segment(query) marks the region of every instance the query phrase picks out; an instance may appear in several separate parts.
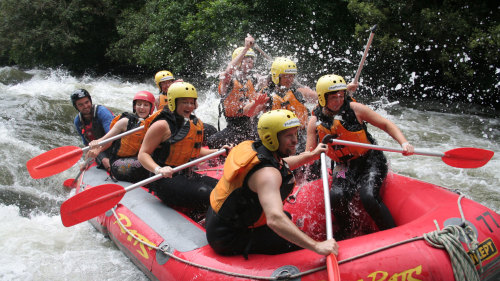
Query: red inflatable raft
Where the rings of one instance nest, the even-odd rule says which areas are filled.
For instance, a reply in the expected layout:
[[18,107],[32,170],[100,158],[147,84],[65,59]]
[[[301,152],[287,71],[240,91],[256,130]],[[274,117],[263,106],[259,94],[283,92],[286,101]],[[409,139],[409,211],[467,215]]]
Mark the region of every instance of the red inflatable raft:
[[[464,272],[468,270],[464,263],[475,269],[481,280],[500,280],[500,257],[498,250],[500,243],[500,215],[480,204],[447,189],[390,172],[382,188],[383,199],[394,217],[397,227],[389,230],[376,231],[368,216],[357,206],[352,206],[355,217],[359,223],[359,233],[355,233],[353,238],[338,242],[340,247],[338,258],[341,280],[366,281],[455,280],[454,270],[460,276],[466,276]],[[110,237],[123,252],[152,280],[245,280],[252,279],[281,280],[327,280],[325,258],[306,249],[278,255],[252,255],[246,260],[241,256],[221,256],[216,254],[207,243],[202,221],[195,221],[180,211],[168,207],[145,189],[137,188],[126,193],[118,205],[114,208],[90,221],[99,231]],[[325,239],[325,221],[322,182],[320,180],[307,183],[296,189],[284,208],[292,214],[293,221],[305,232],[316,239]],[[92,167],[79,177],[76,192],[109,182],[107,173]],[[450,253],[437,245],[432,245],[428,240],[447,248],[462,251],[462,255]],[[217,168],[204,171],[211,176],[220,177],[221,170]],[[462,229],[459,240],[453,241],[453,233]],[[126,182],[117,182],[126,188],[131,184]]]

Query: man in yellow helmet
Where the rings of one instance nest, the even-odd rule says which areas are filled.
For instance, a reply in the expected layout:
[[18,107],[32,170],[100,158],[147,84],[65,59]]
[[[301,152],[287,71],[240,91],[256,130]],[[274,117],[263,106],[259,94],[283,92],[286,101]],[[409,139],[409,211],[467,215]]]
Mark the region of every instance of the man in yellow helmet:
[[[327,154],[332,161],[333,174],[332,187],[330,193],[332,210],[340,230],[335,236],[339,240],[349,237],[353,229],[353,224],[350,220],[350,215],[348,205],[357,193],[365,209],[375,222],[380,230],[385,230],[396,226],[389,211],[381,199],[379,192],[388,171],[387,161],[382,151],[348,146],[330,144]],[[367,122],[384,131],[400,144],[404,151],[404,156],[413,154],[414,149],[397,126],[389,120],[383,117],[365,105],[353,101],[346,92],[356,90],[357,84],[346,84],[344,78],[338,75],[324,75],[317,81],[316,90],[318,94],[318,107],[314,110],[309,122],[307,130],[307,142],[306,149],[310,150],[315,148],[318,142],[328,135],[341,140],[370,144],[376,144],[375,140],[367,130]]]
[[223,255],[252,254],[279,254],[304,248],[309,249],[321,255],[338,254],[338,245],[335,240],[316,241],[300,230],[292,221],[289,214],[283,210],[283,203],[295,186],[295,179],[291,170],[319,158],[320,154],[326,151],[326,145],[320,144],[312,151],[295,156],[297,141],[297,131],[300,126],[300,121],[293,112],[286,110],[275,110],[264,113],[258,120],[258,132],[260,141],[244,141],[232,149],[228,156],[224,165],[224,174],[210,195],[210,206],[207,213],[206,226],[207,239],[212,248],[218,253]]
[[223,113],[227,122],[226,128],[209,138],[208,143],[209,146],[219,146],[226,143],[238,143],[244,140],[257,138],[255,130],[255,116],[261,112],[267,99],[266,95],[261,95],[257,94],[256,86],[259,76],[253,72],[256,54],[251,48],[254,43],[254,38],[248,35],[245,39],[245,46],[234,50],[231,61],[224,72],[219,75],[219,93],[221,97],[221,102],[219,106],[219,119]]
[[[305,129],[307,125],[307,121],[310,114],[308,109],[306,106],[306,99],[312,101],[316,99],[316,93],[308,87],[297,83],[295,79],[297,72],[297,65],[290,59],[282,57],[278,57],[273,60],[270,72],[270,80],[267,86],[262,89],[262,93],[266,94],[269,98],[269,99],[266,105],[266,110],[283,109],[289,110],[295,113],[301,122],[299,133],[299,152],[304,151],[306,139],[306,133]],[[314,99],[310,97],[314,95]]]

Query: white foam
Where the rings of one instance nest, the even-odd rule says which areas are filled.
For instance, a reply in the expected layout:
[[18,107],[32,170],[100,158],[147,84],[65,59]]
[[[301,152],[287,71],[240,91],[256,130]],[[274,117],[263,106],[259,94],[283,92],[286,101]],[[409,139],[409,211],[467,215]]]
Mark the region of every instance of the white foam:
[[111,241],[99,233],[88,223],[83,223],[70,228],[65,228],[61,223],[59,216],[48,216],[43,214],[33,215],[29,218],[20,216],[18,206],[6,206],[0,204],[0,219],[2,223],[0,230],[0,240],[2,244],[0,248],[0,279],[5,280],[147,280],[146,276],[136,269],[134,265],[113,245]]

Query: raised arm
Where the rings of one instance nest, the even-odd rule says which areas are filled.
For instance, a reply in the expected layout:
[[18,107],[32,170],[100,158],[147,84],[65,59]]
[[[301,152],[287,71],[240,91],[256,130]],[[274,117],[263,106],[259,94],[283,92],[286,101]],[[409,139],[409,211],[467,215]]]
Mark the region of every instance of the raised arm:
[[240,65],[247,52],[253,45],[255,40],[252,36],[247,36],[245,39],[245,44],[244,48],[241,53],[236,56],[228,65],[223,73],[221,73],[219,77],[220,81],[220,90],[222,93],[226,93],[227,91],[228,86],[231,80],[233,73]]
[[266,94],[261,93],[257,93],[259,94],[256,94],[256,98],[244,106],[243,110],[243,114],[244,114],[249,117],[252,117],[259,114],[260,112],[264,110],[265,104],[268,102],[269,98]]
[[308,102],[317,102],[318,98],[316,91],[307,86],[299,84],[297,89],[303,96]]

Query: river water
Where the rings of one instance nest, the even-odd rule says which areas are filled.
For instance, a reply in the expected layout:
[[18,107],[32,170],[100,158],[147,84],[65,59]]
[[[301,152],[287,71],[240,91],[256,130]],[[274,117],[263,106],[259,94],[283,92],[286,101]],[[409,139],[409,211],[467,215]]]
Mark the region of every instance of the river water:
[[[98,77],[86,76],[75,77],[62,70],[37,70],[23,71],[13,67],[0,67],[0,74],[0,176],[0,280],[148,280],[115,246],[111,241],[99,233],[87,222],[68,228],[62,225],[59,214],[59,205],[68,198],[69,192],[61,185],[65,179],[74,177],[78,171],[76,166],[55,176],[36,180],[31,178],[26,169],[26,161],[44,152],[57,147],[72,145],[81,146],[81,141],[73,128],[72,121],[76,113],[69,100],[69,96],[76,88],[86,88],[91,93],[94,103],[106,105],[116,113],[131,111],[131,99],[137,91],[146,90],[156,94],[157,90],[152,78],[144,82],[130,81],[123,78],[111,76]],[[397,153],[385,152],[395,172],[456,190],[496,211],[500,212],[500,118],[496,116],[480,116],[472,113],[465,107],[442,111],[431,111],[425,106],[418,106],[412,103],[389,98],[378,98],[365,101],[358,97],[358,101],[368,104],[382,115],[396,123],[416,148],[442,152],[459,147],[474,147],[493,150],[496,154],[488,164],[479,169],[460,169],[447,166],[439,157],[419,156],[405,157]],[[218,100],[212,86],[209,90],[198,89],[200,100],[196,113],[203,121],[216,125]],[[396,143],[385,133],[371,126],[371,131],[380,145],[396,147]],[[432,108],[438,108],[439,104],[433,103]]]

